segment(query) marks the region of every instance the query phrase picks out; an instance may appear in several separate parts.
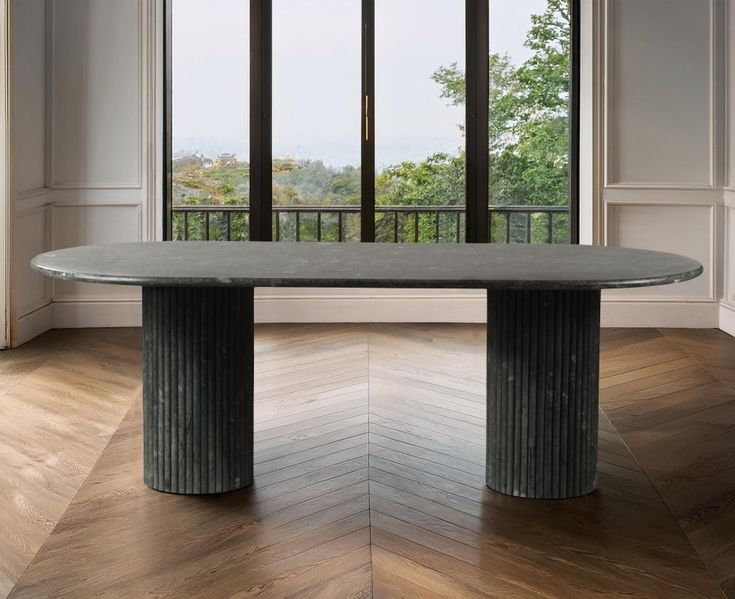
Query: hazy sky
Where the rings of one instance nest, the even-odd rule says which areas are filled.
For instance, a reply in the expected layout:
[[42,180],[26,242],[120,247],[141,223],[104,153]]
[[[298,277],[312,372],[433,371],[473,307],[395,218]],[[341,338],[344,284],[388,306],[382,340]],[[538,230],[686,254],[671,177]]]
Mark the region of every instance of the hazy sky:
[[[331,165],[358,164],[360,152],[360,0],[273,0],[273,155],[320,159]],[[465,119],[462,108],[448,107],[431,75],[441,66],[456,62],[464,67],[464,0],[376,0],[376,159],[379,167],[405,160],[419,160],[436,151],[455,152],[463,142],[458,126]],[[196,151],[211,155],[223,152],[237,153],[242,160],[248,158],[249,116],[249,0],[174,0],[173,79],[174,151]],[[517,63],[529,56],[523,45],[531,14],[542,12],[547,0],[491,0],[491,49],[509,53]]]

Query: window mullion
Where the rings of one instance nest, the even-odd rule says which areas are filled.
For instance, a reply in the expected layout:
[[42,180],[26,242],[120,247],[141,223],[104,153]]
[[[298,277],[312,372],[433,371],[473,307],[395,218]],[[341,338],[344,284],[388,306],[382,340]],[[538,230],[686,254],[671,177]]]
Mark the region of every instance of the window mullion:
[[579,217],[580,199],[580,124],[581,120],[580,107],[580,79],[581,75],[580,62],[580,55],[581,35],[579,13],[580,15],[580,0],[570,0],[571,35],[570,82],[571,86],[570,93],[570,145],[569,149],[570,197],[570,243],[575,244],[580,244],[580,221]]
[[250,124],[250,240],[255,241],[272,241],[272,0],[251,0],[250,8],[251,46]]
[[172,45],[173,30],[172,23],[172,6],[173,0],[164,0],[163,7],[164,38],[163,82],[163,125],[164,129],[163,136],[163,216],[162,231],[164,240],[173,240],[173,214],[172,210],[173,200],[173,170],[172,132],[173,128],[172,113]]
[[489,159],[488,155],[489,141],[488,115],[489,107],[489,0],[466,0],[466,206],[467,210],[466,225],[466,239],[468,243],[487,243],[489,239]]
[[375,62],[375,0],[362,0],[362,56],[361,139],[361,242],[375,242],[375,237]]

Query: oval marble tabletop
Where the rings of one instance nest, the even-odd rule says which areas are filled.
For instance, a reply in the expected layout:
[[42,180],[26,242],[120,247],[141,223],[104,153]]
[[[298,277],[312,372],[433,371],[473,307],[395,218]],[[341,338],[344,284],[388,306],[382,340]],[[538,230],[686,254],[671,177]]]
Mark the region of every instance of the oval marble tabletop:
[[621,248],[562,245],[555,246],[468,244],[445,245],[241,242],[157,242],[78,247],[48,252],[32,259],[32,268],[48,276],[83,282],[148,286],[350,287],[494,288],[499,289],[594,289],[651,286],[675,283],[695,278],[704,270],[696,260],[673,254]]

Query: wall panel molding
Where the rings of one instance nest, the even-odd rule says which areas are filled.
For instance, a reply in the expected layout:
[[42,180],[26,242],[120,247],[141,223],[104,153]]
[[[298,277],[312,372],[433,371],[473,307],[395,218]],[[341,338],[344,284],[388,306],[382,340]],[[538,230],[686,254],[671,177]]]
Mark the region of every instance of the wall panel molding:
[[[14,242],[14,278],[16,310],[17,318],[22,318],[51,303],[53,299],[52,286],[51,280],[32,271],[30,267],[30,259],[37,254],[51,249],[52,213],[52,208],[49,204],[37,206],[27,207],[16,212],[16,234]],[[30,229],[26,230],[27,225]]]
[[[146,108],[145,88],[146,80],[144,62],[144,14],[147,4],[146,0],[136,0],[137,14],[136,33],[138,37],[135,47],[137,54],[137,92],[136,123],[131,125],[137,133],[136,147],[138,154],[135,174],[131,180],[109,181],[92,180],[64,181],[59,179],[57,171],[57,154],[56,141],[59,136],[57,132],[58,115],[56,103],[57,75],[56,71],[58,50],[57,45],[57,25],[59,6],[65,3],[77,4],[81,0],[48,0],[49,39],[47,41],[51,58],[49,71],[48,86],[49,106],[47,118],[49,123],[48,179],[51,189],[78,190],[115,190],[128,189],[143,190],[143,174],[146,168],[145,151],[147,136],[144,116]],[[117,0],[108,6],[117,5],[124,0]]]
[[148,0],[143,16],[144,31],[141,35],[141,54],[144,58],[142,63],[146,99],[144,117],[147,143],[142,154],[144,169],[144,188],[142,198],[146,204],[145,225],[145,240],[150,241],[163,240],[163,165],[158,152],[163,146],[163,81],[159,81],[163,73],[163,36],[158,33],[163,30],[163,0]]
[[[612,246],[625,245],[642,249],[655,249],[688,255],[703,262],[705,270],[702,277],[707,277],[707,296],[681,297],[681,301],[716,302],[718,298],[719,266],[718,251],[720,235],[718,233],[718,213],[721,202],[713,201],[708,203],[690,202],[665,203],[660,201],[632,200],[624,201],[614,200],[605,200],[605,245]],[[691,256],[691,249],[683,246],[690,238],[673,232],[668,236],[668,243],[675,247],[665,248],[651,245],[646,237],[640,237],[641,241],[632,244],[623,242],[624,233],[616,228],[617,218],[615,212],[632,208],[652,208],[666,212],[672,220],[676,210],[691,209],[707,211],[707,231],[694,231],[694,236],[698,233],[706,235],[706,255]],[[651,302],[671,301],[670,287],[660,287],[654,291],[645,289],[639,290],[621,290],[608,293],[606,300],[611,301],[633,301],[642,303]],[[691,282],[680,284],[690,288],[696,286],[698,279]],[[681,226],[690,226],[690,221],[682,221]],[[649,222],[652,227],[656,227],[656,221]]]
[[735,195],[732,198],[726,201],[726,206],[724,212],[724,261],[723,268],[724,274],[723,289],[724,301],[729,302],[735,306]]
[[708,205],[724,205],[726,200],[721,189],[659,189],[634,187],[628,188],[613,187],[604,189],[603,198],[603,203],[628,204],[639,204],[663,206]]
[[[62,211],[68,209],[87,209],[91,208],[106,209],[115,209],[128,208],[136,210],[138,223],[136,237],[135,239],[130,239],[131,242],[139,242],[143,240],[142,219],[143,205],[139,202],[111,202],[99,203],[98,202],[73,202],[63,203],[55,202],[51,204],[54,212]],[[52,240],[52,247],[59,249],[55,236]],[[93,233],[99,233],[97,230]]]
[[125,206],[138,205],[143,206],[145,202],[145,198],[141,196],[140,190],[132,189],[89,189],[85,190],[53,189],[49,193],[50,203],[60,206],[73,206],[80,207],[87,206],[91,207],[108,206]]
[[[605,187],[619,189],[698,190],[713,190],[717,188],[717,162],[719,154],[717,128],[718,102],[718,32],[716,0],[706,0],[709,12],[708,27],[708,97],[706,119],[708,123],[708,158],[706,179],[685,181],[669,181],[665,180],[637,181],[626,180],[623,174],[619,172],[620,166],[615,159],[616,154],[622,151],[618,146],[620,141],[615,133],[614,123],[616,115],[614,92],[620,83],[616,78],[617,65],[614,58],[617,45],[614,37],[618,24],[615,18],[615,12],[623,2],[637,4],[640,0],[604,0],[605,25],[604,44],[604,139],[604,175]],[[701,2],[705,0],[686,0]],[[648,3],[639,3],[643,6]],[[687,98],[691,95],[685,94]]]
[[[53,225],[51,245],[56,249],[72,246],[124,242],[140,242],[144,239],[143,220],[144,211],[141,202],[96,203],[90,202],[73,203],[53,203]],[[93,285],[60,280],[54,280],[52,284],[54,302],[77,302],[81,304],[88,302],[138,301],[139,295],[137,288],[125,286],[101,285]],[[54,319],[54,326],[61,327]]]

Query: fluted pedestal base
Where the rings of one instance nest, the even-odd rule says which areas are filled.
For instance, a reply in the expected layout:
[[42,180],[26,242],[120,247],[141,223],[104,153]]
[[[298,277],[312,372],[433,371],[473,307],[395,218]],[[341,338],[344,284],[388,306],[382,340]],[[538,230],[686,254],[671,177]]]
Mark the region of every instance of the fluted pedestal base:
[[576,497],[590,493],[596,489],[596,472],[598,427],[600,291],[502,291],[490,290],[488,294],[488,357],[487,466],[486,479],[488,487],[505,494],[521,497],[555,499]]
[[145,287],[143,292],[144,362],[144,475],[147,486],[160,491],[183,494],[211,494],[236,490],[250,485],[253,480],[253,288]]

